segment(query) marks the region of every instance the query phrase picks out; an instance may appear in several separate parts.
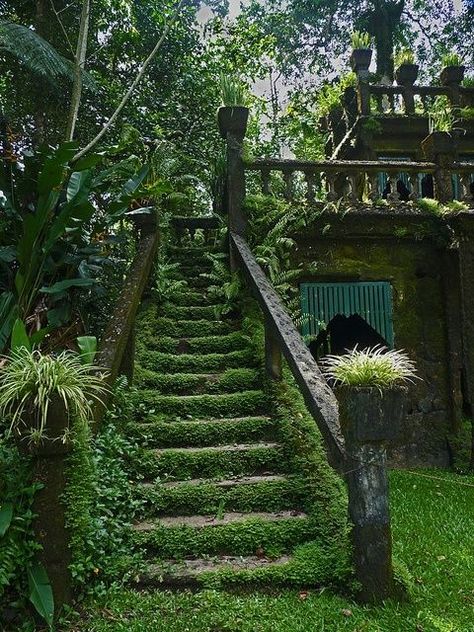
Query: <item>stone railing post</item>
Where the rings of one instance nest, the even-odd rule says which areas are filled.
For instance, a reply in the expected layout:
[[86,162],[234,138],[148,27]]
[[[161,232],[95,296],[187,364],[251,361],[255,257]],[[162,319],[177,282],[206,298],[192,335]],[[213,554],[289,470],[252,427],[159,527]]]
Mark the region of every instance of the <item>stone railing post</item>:
[[392,543],[389,504],[389,487],[386,463],[386,449],[389,441],[395,439],[398,433],[403,413],[404,388],[395,388],[381,391],[375,388],[339,387],[335,389],[339,405],[340,421],[346,444],[347,457],[346,478],[349,496],[349,515],[353,525],[352,534],[354,562],[357,578],[361,585],[360,600],[367,602],[376,602],[396,595],[392,563]]
[[243,208],[243,202],[245,198],[245,172],[242,154],[243,141],[246,133],[249,111],[247,107],[221,107],[218,112],[218,119],[220,131],[227,144],[227,178],[225,209],[228,215],[228,222],[230,231],[241,235],[245,234],[247,222]]
[[435,131],[428,135],[422,142],[422,150],[426,159],[435,162],[437,166],[434,176],[434,194],[436,199],[444,203],[453,200],[452,167],[456,159],[456,145],[454,137],[450,134],[446,132]]
[[72,576],[69,568],[71,563],[70,534],[66,526],[65,508],[62,499],[66,486],[66,477],[67,459],[72,450],[72,444],[70,440],[63,441],[68,425],[68,415],[63,403],[58,399],[54,399],[50,405],[46,426],[48,437],[42,439],[38,445],[28,445],[27,438],[19,440],[19,449],[30,456],[32,460],[33,483],[41,483],[41,488],[35,493],[32,510],[36,517],[33,521],[33,528],[36,540],[43,548],[37,555],[46,570],[53,592],[55,609],[55,613],[59,612],[64,605],[72,603]]
[[370,115],[370,96],[369,69],[372,57],[372,49],[354,49],[351,54],[350,61],[352,69],[357,75],[357,97],[359,114],[364,115]]

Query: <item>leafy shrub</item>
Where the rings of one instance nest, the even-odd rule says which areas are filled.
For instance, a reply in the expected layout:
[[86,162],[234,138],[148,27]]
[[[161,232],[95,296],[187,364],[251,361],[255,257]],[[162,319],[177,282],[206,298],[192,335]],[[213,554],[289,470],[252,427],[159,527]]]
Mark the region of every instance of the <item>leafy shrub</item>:
[[359,351],[356,347],[348,353],[339,356],[329,355],[324,358],[321,363],[323,372],[328,379],[336,384],[368,387],[389,388],[397,384],[413,381],[416,377],[416,369],[414,364],[404,352],[397,350],[388,350],[384,347],[378,346]]

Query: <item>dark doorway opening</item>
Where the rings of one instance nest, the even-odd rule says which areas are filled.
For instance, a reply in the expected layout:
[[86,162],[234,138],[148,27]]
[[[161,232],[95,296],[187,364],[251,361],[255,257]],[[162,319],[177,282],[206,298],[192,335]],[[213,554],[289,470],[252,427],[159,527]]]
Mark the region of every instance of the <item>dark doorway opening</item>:
[[339,355],[357,346],[360,350],[378,345],[389,346],[386,340],[360,316],[356,314],[345,316],[341,314],[336,314],[325,329],[319,333],[315,340],[309,343],[309,348],[312,354],[316,359],[320,358],[329,353]]

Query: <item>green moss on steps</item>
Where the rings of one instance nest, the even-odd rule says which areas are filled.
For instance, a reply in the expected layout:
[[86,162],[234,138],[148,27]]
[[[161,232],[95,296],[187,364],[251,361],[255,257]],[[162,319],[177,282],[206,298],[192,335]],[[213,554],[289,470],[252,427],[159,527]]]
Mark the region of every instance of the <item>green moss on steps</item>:
[[149,334],[158,334],[164,336],[169,336],[177,338],[196,337],[222,335],[230,333],[236,330],[237,323],[207,320],[191,321],[184,320],[182,321],[175,321],[169,318],[158,317],[154,321],[149,330]]
[[242,443],[246,441],[270,440],[275,438],[275,421],[268,417],[242,417],[244,418],[216,419],[205,421],[158,421],[151,423],[130,423],[127,429],[127,434],[138,441],[143,445],[151,447],[173,447],[227,445],[235,443]]
[[213,418],[218,417],[240,416],[263,413],[268,409],[268,398],[262,390],[245,391],[237,393],[195,395],[187,396],[159,395],[153,390],[141,390],[133,398],[136,404],[136,411],[138,416],[146,417],[152,410],[161,415],[168,415],[174,417],[191,417],[198,418],[209,417]]
[[188,526],[164,527],[157,525],[152,531],[135,533],[133,539],[140,548],[144,547],[149,555],[153,555],[159,558],[173,557],[178,559],[191,555],[215,555],[219,554],[246,555],[253,555],[258,551],[273,556],[278,556],[284,552],[291,551],[296,545],[315,538],[318,532],[318,527],[312,521],[305,518],[294,517],[275,521],[267,521],[263,519],[253,518],[237,523],[232,523],[227,525],[196,528]]
[[307,493],[306,484],[303,478],[295,476],[282,479],[278,477],[274,480],[265,480],[264,476],[261,481],[257,478],[255,483],[247,482],[240,483],[237,479],[234,485],[227,481],[224,487],[212,481],[197,483],[181,483],[168,487],[161,484],[153,485],[145,485],[137,490],[139,498],[145,503],[145,516],[156,516],[160,514],[173,515],[182,515],[205,514],[216,515],[220,507],[224,507],[226,511],[237,512],[268,511],[275,512],[281,510],[299,509],[303,510]]
[[168,374],[159,373],[137,366],[135,370],[135,385],[145,389],[153,389],[159,394],[180,394],[221,393],[255,389],[260,386],[260,371],[256,369],[230,369],[219,374],[190,374],[186,373]]
[[162,309],[162,313],[164,317],[172,318],[176,320],[205,320],[207,319],[214,320],[219,313],[219,305],[205,306],[180,306],[173,304],[165,304]]
[[150,351],[143,352],[138,354],[139,362],[144,368],[158,372],[177,373],[187,372],[188,373],[209,373],[216,372],[230,368],[250,367],[255,365],[257,361],[251,348],[239,351],[235,351],[228,353],[218,353],[201,355],[195,354],[183,354],[179,355]]
[[197,451],[191,451],[183,449],[168,450],[158,454],[153,451],[144,451],[141,457],[137,459],[131,464],[135,472],[149,480],[159,478],[175,480],[183,480],[195,478],[225,478],[243,474],[250,475],[270,471],[277,472],[284,472],[288,470],[288,464],[284,450],[281,446],[254,444],[243,450],[238,450],[232,445],[219,450],[207,448]]
[[228,353],[232,351],[243,350],[248,344],[248,337],[237,331],[221,336],[209,336],[190,338],[174,338],[167,336],[152,336],[147,338],[139,343],[140,350],[146,349],[159,351],[169,353],[198,353],[202,354],[215,353]]

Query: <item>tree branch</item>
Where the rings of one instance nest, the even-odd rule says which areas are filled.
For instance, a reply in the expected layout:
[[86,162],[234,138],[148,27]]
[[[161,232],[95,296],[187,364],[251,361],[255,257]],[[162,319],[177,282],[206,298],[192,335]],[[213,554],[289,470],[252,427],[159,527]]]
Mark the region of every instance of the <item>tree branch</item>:
[[90,0],[83,0],[80,25],[75,58],[74,77],[70,109],[66,133],[66,140],[70,141],[73,140],[81,100],[83,85],[83,72],[85,67],[90,17]]
[[72,160],[74,162],[81,158],[86,154],[99,142],[112,126],[130,99],[141,80],[145,74],[149,65],[153,61],[165,40],[170,30],[175,23],[178,17],[185,0],[180,0],[176,6],[171,18],[166,24],[162,34],[152,51],[143,63],[137,75],[133,81],[130,87],[124,95],[118,106],[102,129],[88,145],[77,153]]

